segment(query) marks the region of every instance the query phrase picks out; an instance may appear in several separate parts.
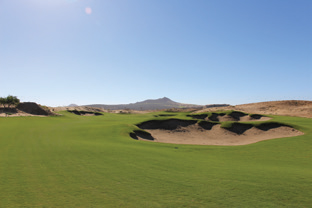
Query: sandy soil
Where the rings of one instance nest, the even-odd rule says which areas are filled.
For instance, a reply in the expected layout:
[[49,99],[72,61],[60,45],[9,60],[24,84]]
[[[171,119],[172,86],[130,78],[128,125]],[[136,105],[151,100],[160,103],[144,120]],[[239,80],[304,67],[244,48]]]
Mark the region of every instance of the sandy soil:
[[[210,145],[244,145],[254,143],[265,140],[286,137],[290,137],[294,136],[303,135],[303,133],[290,127],[284,126],[273,128],[267,130],[263,130],[253,127],[247,130],[241,134],[236,133],[220,127],[220,124],[214,126],[209,130],[203,128],[197,125],[190,125],[186,127],[180,127],[174,130],[154,129],[144,129],[151,134],[155,142],[182,144]],[[146,140],[144,137],[138,136],[138,140]]]
[[234,110],[241,111],[249,113],[265,114],[270,115],[281,115],[292,116],[305,117],[312,118],[312,101],[289,100],[285,100],[287,101],[274,101],[264,102],[245,104],[233,106],[208,108],[196,111],[193,113],[213,112],[221,110]]
[[8,115],[4,113],[0,113],[0,117],[12,117],[27,116],[33,116],[42,117],[46,117],[48,116],[40,115],[36,115],[30,114],[23,112],[19,112],[17,113],[13,113]]

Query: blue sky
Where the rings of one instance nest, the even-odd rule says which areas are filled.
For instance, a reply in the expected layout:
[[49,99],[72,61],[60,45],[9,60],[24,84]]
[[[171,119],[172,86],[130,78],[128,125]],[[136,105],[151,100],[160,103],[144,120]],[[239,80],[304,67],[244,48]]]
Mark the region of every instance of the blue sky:
[[99,103],[104,104],[119,104],[159,98],[166,96],[178,102],[200,104],[226,103],[237,104],[276,100],[312,100],[312,0],[151,0],[0,0],[0,96],[15,95],[23,101],[31,101],[50,106],[61,106],[73,103],[82,105]]

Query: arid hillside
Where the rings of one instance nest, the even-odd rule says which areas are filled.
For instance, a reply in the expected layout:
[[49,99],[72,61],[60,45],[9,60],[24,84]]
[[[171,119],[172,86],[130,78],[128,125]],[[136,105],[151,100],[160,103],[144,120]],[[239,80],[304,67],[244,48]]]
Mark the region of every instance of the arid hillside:
[[201,110],[195,111],[194,113],[210,112],[214,111],[223,110],[232,110],[243,111],[249,113],[265,114],[278,115],[296,116],[301,117],[305,117],[312,118],[312,101],[292,100],[287,100],[283,101],[273,101],[254,103],[238,105],[234,106],[220,107],[208,108]]
[[32,102],[21,102],[23,103],[19,103],[17,106],[13,107],[3,107],[5,106],[0,107],[0,117],[6,117],[25,116],[48,116],[57,115],[51,111],[48,107],[42,106],[36,103]]

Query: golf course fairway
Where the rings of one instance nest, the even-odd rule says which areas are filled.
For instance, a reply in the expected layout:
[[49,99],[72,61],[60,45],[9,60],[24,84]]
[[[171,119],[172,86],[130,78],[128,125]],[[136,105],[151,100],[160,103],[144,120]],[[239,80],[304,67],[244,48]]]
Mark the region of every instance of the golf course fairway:
[[[273,116],[270,121],[283,122],[293,126],[305,134],[300,136],[267,140],[252,144],[235,146],[189,145],[163,143],[134,140],[128,135],[137,128],[135,124],[155,118],[156,113],[142,114],[118,114],[106,113],[102,116],[81,116],[66,112],[60,112],[64,116],[44,117],[18,117],[0,118],[0,207],[10,208],[25,207],[76,207],[157,207],[161,208],[170,207],[311,207],[312,201],[312,118],[307,118],[280,116]],[[174,118],[181,118],[190,119],[185,113],[175,113]]]

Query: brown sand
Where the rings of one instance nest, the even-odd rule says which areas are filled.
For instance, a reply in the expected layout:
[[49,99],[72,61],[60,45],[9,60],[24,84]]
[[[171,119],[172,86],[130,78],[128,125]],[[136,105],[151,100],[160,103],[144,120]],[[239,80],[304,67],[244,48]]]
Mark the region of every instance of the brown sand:
[[33,116],[46,117],[42,115],[35,115],[26,113],[22,112],[24,113],[11,113],[13,114],[0,113],[0,117],[12,117],[27,116]]
[[215,111],[224,110],[232,110],[243,111],[247,113],[267,114],[268,115],[281,115],[292,116],[305,117],[312,118],[312,101],[294,100],[285,100],[283,101],[276,101],[262,102],[246,104],[238,105],[234,106],[220,107],[208,108],[200,110],[193,112],[194,113],[215,112]]
[[[182,144],[210,145],[244,145],[254,143],[265,140],[286,137],[291,137],[301,135],[304,133],[287,126],[282,126],[270,128],[264,130],[254,127],[247,129],[243,133],[239,134],[229,130],[220,127],[220,124],[215,125],[209,130],[201,127],[197,124],[193,124],[185,127],[179,127],[173,130],[157,129],[144,129],[150,133],[155,142]],[[147,140],[141,136],[137,135],[138,140]],[[148,140],[152,140],[149,138]]]
[[44,115],[36,115],[28,113],[25,112],[18,109],[13,108],[8,110],[9,109],[0,108],[0,117],[12,117],[27,116],[32,116],[47,117]]

